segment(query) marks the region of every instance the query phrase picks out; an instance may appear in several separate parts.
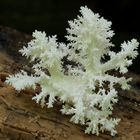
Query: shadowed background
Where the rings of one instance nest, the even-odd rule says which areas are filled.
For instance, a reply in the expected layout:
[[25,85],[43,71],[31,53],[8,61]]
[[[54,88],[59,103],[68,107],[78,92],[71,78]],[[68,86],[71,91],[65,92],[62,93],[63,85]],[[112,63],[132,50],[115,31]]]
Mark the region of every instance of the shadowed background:
[[[46,31],[47,35],[52,35],[57,34],[59,41],[65,41],[66,29],[64,28],[68,27],[68,25],[67,21],[76,18],[79,13],[80,6],[84,6],[86,5],[90,8],[96,13],[98,13],[106,19],[112,21],[112,28],[115,32],[116,33],[112,40],[116,45],[118,49],[116,50],[119,50],[119,44],[123,42],[125,40],[129,40],[133,38],[137,38],[140,43],[140,29],[139,12],[140,14],[139,6],[138,2],[135,0],[105,0],[107,1],[99,0],[68,0],[70,1],[64,0],[0,0],[0,25],[2,25],[14,28],[23,32],[25,32],[31,34],[35,29],[43,31]],[[139,73],[140,73],[139,64],[140,66],[140,55],[135,61],[134,59],[134,64],[129,69],[134,72]]]

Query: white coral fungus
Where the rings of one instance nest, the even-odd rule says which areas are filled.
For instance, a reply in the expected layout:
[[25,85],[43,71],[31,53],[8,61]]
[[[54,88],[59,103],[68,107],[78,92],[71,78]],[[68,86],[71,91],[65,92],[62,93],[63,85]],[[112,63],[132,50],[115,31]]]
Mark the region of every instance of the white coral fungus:
[[[57,42],[56,36],[46,37],[45,32],[35,31],[33,34],[34,39],[29,42],[27,47],[23,47],[20,51],[21,53],[32,61],[34,61],[34,64],[32,68],[35,72],[31,75],[29,75],[24,71],[23,71],[13,76],[7,77],[6,83],[12,85],[15,89],[19,91],[26,88],[31,87],[35,88],[36,84],[39,84],[42,89],[40,93],[33,97],[36,102],[41,104],[42,108],[45,104],[49,107],[53,107],[53,104],[58,98],[63,104],[61,111],[64,114],[72,115],[71,121],[75,123],[79,123],[86,126],[85,132],[94,134],[99,135],[99,132],[109,131],[113,137],[116,133],[115,127],[121,119],[111,118],[113,108],[113,104],[117,103],[117,92],[115,89],[114,85],[118,84],[124,89],[129,89],[129,85],[127,83],[131,80],[124,77],[117,77],[109,74],[109,71],[114,69],[119,71],[121,73],[127,73],[127,67],[132,64],[132,60],[138,55],[137,49],[139,44],[136,39],[132,39],[131,41],[125,42],[121,44],[121,51],[117,53],[109,49],[114,46],[110,41],[114,33],[110,28],[111,24],[112,23],[99,16],[99,14],[94,14],[91,10],[86,7],[81,7],[80,11],[82,16],[78,16],[74,21],[69,21],[70,28],[67,29],[68,34],[66,37],[69,43],[67,44]],[[68,61],[66,62],[72,62],[64,65],[64,61],[63,57]],[[104,59],[105,55],[109,57],[109,59]]]

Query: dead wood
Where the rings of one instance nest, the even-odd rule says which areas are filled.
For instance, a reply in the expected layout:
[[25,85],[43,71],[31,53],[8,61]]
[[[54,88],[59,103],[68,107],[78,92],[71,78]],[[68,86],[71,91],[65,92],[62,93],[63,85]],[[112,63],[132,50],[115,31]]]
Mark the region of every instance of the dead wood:
[[30,67],[28,65],[26,60],[20,56],[18,52],[19,48],[26,44],[31,38],[31,36],[25,34],[9,28],[5,27],[0,27],[0,140],[113,140],[140,140],[140,76],[132,73],[125,75],[133,77],[133,82],[131,82],[132,87],[130,91],[119,91],[119,101],[114,108],[113,115],[116,117],[121,118],[121,121],[117,127],[118,132],[117,136],[113,138],[109,134],[105,133],[106,134],[100,134],[98,137],[94,135],[90,135],[84,134],[84,127],[79,125],[74,124],[69,122],[70,116],[62,115],[59,111],[61,107],[61,103],[57,103],[53,109],[42,108],[31,99],[34,93],[35,92],[29,89],[21,92],[22,93],[17,93],[13,88],[5,84],[4,82],[7,76],[11,74],[15,73],[21,69],[25,69],[26,71],[30,71]]

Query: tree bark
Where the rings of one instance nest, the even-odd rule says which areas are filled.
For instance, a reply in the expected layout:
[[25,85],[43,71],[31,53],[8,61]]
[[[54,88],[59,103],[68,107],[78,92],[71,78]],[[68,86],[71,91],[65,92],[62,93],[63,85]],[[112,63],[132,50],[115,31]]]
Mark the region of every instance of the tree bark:
[[30,89],[25,90],[18,93],[15,89],[10,86],[5,84],[4,82],[6,78],[9,74],[12,74],[17,72],[21,69],[31,72],[30,66],[27,61],[18,53],[18,50],[30,40],[31,36],[17,31],[9,28],[0,26],[0,140],[113,140],[111,139],[118,140],[140,140],[140,76],[132,73],[127,74],[128,77],[133,77],[133,82],[131,82],[131,90],[127,91],[123,91],[119,90],[119,99],[118,103],[114,106],[113,116],[118,117],[116,118],[121,118],[121,121],[117,127],[118,134],[113,138],[107,133],[101,134],[98,136],[92,135],[88,135],[84,133],[84,126],[74,124],[69,121],[71,116],[62,115],[59,111],[61,107],[61,103],[56,103],[54,108],[49,109],[46,107],[42,108],[31,99],[34,94],[34,92]]

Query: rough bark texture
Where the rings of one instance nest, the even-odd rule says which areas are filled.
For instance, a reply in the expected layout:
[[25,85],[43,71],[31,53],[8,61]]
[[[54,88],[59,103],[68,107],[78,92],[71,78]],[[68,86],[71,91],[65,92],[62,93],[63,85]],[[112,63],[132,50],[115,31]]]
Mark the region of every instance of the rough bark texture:
[[108,133],[100,134],[98,137],[94,135],[90,135],[84,134],[84,127],[79,125],[74,124],[69,122],[70,116],[66,116],[61,114],[58,110],[61,108],[61,104],[57,103],[54,108],[50,109],[44,108],[43,109],[33,101],[31,99],[34,93],[30,89],[22,91],[21,93],[17,93],[13,88],[9,86],[4,83],[6,77],[10,74],[17,73],[20,69],[24,69],[29,72],[31,71],[26,60],[19,55],[18,50],[31,39],[31,36],[24,34],[12,29],[5,27],[0,27],[0,140],[113,140],[140,140],[140,76],[135,74],[130,73],[125,76],[130,76],[134,78],[132,84],[131,82],[132,87],[130,91],[121,91],[120,89],[119,96],[119,101],[114,108],[113,115],[121,119],[121,121],[117,127],[118,135],[112,138]]

